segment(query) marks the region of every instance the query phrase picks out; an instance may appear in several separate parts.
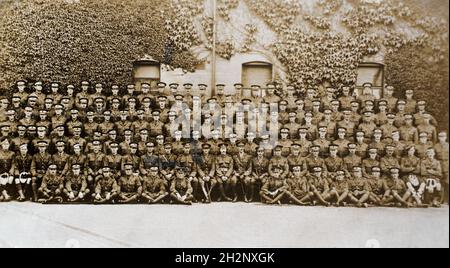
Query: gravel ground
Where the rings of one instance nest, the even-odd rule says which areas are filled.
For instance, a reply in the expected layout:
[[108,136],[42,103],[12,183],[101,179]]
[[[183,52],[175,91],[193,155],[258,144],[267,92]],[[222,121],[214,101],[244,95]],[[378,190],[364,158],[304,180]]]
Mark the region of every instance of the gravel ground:
[[449,247],[449,207],[438,209],[415,209],[373,208],[366,209],[281,206],[268,206],[260,204],[239,204],[222,203],[206,205],[195,205],[190,207],[161,205],[151,206],[138,205],[108,206],[74,205],[68,206],[25,203],[1,203],[0,208],[0,247],[180,247],[184,248],[211,247],[255,247],[259,248],[272,247],[431,247]]

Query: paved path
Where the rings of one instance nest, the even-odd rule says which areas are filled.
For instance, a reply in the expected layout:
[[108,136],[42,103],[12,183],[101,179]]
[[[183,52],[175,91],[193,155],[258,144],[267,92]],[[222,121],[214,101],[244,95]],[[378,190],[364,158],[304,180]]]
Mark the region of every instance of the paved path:
[[233,204],[225,203],[206,205],[195,205],[190,207],[161,205],[153,206],[133,205],[127,206],[43,205],[28,203],[1,203],[0,208],[0,247],[193,247],[384,247],[449,247],[449,207],[438,209],[417,209],[373,208],[367,209],[282,206],[267,206],[260,204]]

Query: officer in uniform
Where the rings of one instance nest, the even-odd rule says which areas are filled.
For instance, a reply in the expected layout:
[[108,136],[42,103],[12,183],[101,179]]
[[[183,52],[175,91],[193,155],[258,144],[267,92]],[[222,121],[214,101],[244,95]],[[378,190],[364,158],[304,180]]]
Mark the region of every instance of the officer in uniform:
[[47,152],[48,142],[42,141],[37,143],[38,149],[38,153],[32,157],[31,170],[32,181],[33,201],[37,203],[38,195],[38,186],[41,182],[43,177],[47,171],[52,160],[51,155]]
[[399,160],[395,155],[395,148],[391,145],[386,145],[385,150],[385,155],[381,158],[380,162],[380,166],[383,173],[388,173],[390,169],[394,167],[399,168],[400,168],[400,165]]
[[1,177],[0,186],[0,201],[10,201],[11,199],[9,185],[12,185],[14,182],[13,178],[14,170],[13,161],[15,157],[14,153],[10,149],[11,144],[8,137],[2,137],[0,140],[1,147],[0,148],[0,173]]
[[343,113],[343,120],[338,122],[337,125],[338,128],[342,128],[346,129],[346,133],[347,133],[346,137],[350,139],[354,136],[355,127],[355,123],[352,121],[351,120],[351,111],[347,110],[344,110]]
[[416,153],[419,158],[422,159],[426,157],[427,152],[428,148],[432,148],[433,147],[433,143],[431,143],[428,139],[428,134],[426,133],[420,133],[419,136],[419,142],[415,145],[416,149]]
[[410,89],[409,89],[405,91],[406,100],[405,111],[405,112],[410,114],[414,114],[416,111],[417,102],[414,98],[414,90]]
[[193,201],[197,203],[196,195],[198,194],[199,184],[200,186],[199,181],[197,177],[197,171],[196,162],[192,153],[192,148],[191,143],[185,141],[184,146],[183,154],[179,155],[177,159],[177,162],[178,166],[183,168],[186,172],[190,171],[186,174],[192,186],[193,190]]
[[311,173],[307,177],[310,188],[312,198],[313,205],[315,205],[319,202],[321,204],[326,206],[330,206],[328,200],[332,198],[330,192],[330,188],[329,181],[324,177],[323,170],[322,166],[315,166],[310,169]]
[[[357,131],[355,135],[356,135],[355,139],[356,141],[356,145],[357,155],[363,158],[365,158],[367,154],[368,146],[365,139],[365,133],[361,131]],[[348,150],[348,143],[347,145],[347,152]]]
[[57,173],[57,165],[53,164],[49,166],[48,172],[44,175],[41,186],[38,190],[39,196],[42,199],[38,200],[45,203],[51,202],[62,203],[63,201],[61,196],[63,192],[64,186],[64,178]]
[[320,147],[315,145],[310,147],[310,154],[309,156],[305,158],[305,163],[308,171],[310,172],[314,172],[314,168],[317,167],[321,167],[321,171],[320,169],[321,173],[325,167],[325,161],[324,159],[320,157]]
[[143,186],[142,199],[149,204],[156,204],[161,202],[165,198],[170,194],[166,190],[164,182],[159,173],[159,167],[151,167],[148,175],[144,177]]
[[126,164],[124,172],[125,174],[121,176],[118,180],[118,203],[134,203],[138,201],[142,194],[142,182],[141,184],[142,178],[135,174],[134,173],[132,164]]
[[336,177],[336,173],[340,170],[343,170],[344,166],[344,163],[342,158],[338,156],[338,146],[332,143],[329,147],[329,156],[324,160],[326,171],[325,169],[326,176],[327,174],[328,179],[332,180]]
[[348,171],[352,171],[354,166],[361,166],[362,162],[362,158],[356,154],[357,150],[357,145],[354,143],[350,143],[348,144],[348,148],[349,154],[343,159],[344,161],[345,169]]
[[90,191],[88,187],[87,181],[87,177],[82,170],[82,166],[76,163],[72,163],[71,170],[65,177],[65,187],[63,191],[65,195],[68,202],[75,202],[86,201],[90,196]]
[[380,167],[380,162],[378,156],[378,149],[376,148],[369,148],[368,153],[368,158],[367,158],[362,161],[362,169],[363,175],[368,176],[371,172],[373,167]]
[[420,174],[424,179],[427,184],[426,190],[427,188],[426,198],[427,202],[435,207],[439,207],[441,206],[440,202],[441,198],[442,186],[442,168],[441,164],[435,157],[436,154],[434,148],[431,147],[426,150],[426,157],[422,159],[420,166]]
[[384,98],[387,102],[388,107],[388,111],[393,112],[394,112],[397,104],[398,100],[397,98],[393,97],[394,91],[394,87],[392,86],[386,86],[385,88],[383,100]]
[[[423,118],[425,114],[429,114],[426,110],[426,101],[425,101],[422,100],[417,102],[417,106],[418,112],[414,114],[414,121],[416,126],[421,125],[423,122]],[[439,125],[438,124],[435,118],[431,115],[430,116],[430,123],[435,126]]]
[[282,127],[289,130],[289,137],[293,140],[298,138],[298,131],[300,127],[296,120],[297,120],[297,116],[296,112],[290,112],[289,115],[289,122]]
[[410,145],[406,147],[407,156],[401,158],[400,163],[400,167],[401,177],[404,178],[411,174],[415,175],[419,175],[420,160],[419,158],[415,156],[416,150],[414,145]]
[[114,202],[117,197],[119,192],[119,188],[115,176],[111,172],[109,167],[106,166],[102,168],[101,174],[96,177],[95,192],[93,196],[94,200],[94,203],[99,204],[106,203],[110,203]]
[[[234,175],[234,161],[232,157],[227,153],[227,144],[219,144],[220,152],[219,157],[216,157],[216,178],[221,196],[218,200],[219,202],[222,198],[226,201],[233,201],[235,198],[237,201],[237,191],[236,187],[237,183],[237,179]],[[226,192],[231,189],[233,195],[233,199],[229,198],[226,193]]]
[[205,199],[206,204],[211,202],[211,194],[217,183],[215,176],[216,166],[216,160],[214,156],[210,154],[211,145],[206,143],[202,145],[202,154],[200,159],[197,163],[197,169],[199,182]]
[[58,175],[62,175],[67,163],[69,159],[69,155],[65,152],[66,147],[66,143],[63,141],[57,141],[56,144],[56,150],[57,150],[56,154],[54,154],[53,153],[51,162],[57,166]]
[[367,201],[369,200],[370,194],[370,187],[366,178],[363,174],[362,172],[362,168],[360,167],[354,166],[352,174],[352,178],[349,182],[349,192],[348,196],[350,201],[356,205],[358,207],[368,207]]
[[281,201],[289,187],[286,181],[282,176],[283,170],[278,167],[274,167],[272,173],[264,182],[261,188],[260,194],[262,202],[268,204],[281,204]]
[[442,204],[447,203],[448,205],[448,199],[449,191],[448,193],[449,181],[449,145],[447,141],[447,133],[442,131],[439,135],[439,143],[437,143],[434,147],[436,154],[436,159],[440,161],[441,163],[442,170],[443,176],[442,184],[443,188],[443,197],[441,201]]
[[351,94],[351,90],[349,86],[343,86],[342,89],[342,94],[338,99],[340,103],[341,107],[341,109],[350,109],[351,107],[351,102],[355,100],[355,99]]
[[331,188],[330,192],[331,196],[335,199],[334,205],[338,207],[342,205],[345,207],[347,204],[346,199],[347,201],[350,189],[348,178],[346,175],[346,171],[342,170],[338,170],[336,173],[335,179],[330,183],[331,185],[330,189]]
[[346,129],[344,128],[338,128],[337,133],[338,138],[333,142],[334,144],[338,146],[338,155],[341,157],[345,157],[348,153],[348,144],[350,143],[349,140],[346,139]]
[[160,160],[158,156],[154,154],[155,146],[153,142],[147,142],[146,145],[146,152],[141,157],[139,170],[142,175],[142,176],[146,176],[152,166],[156,166],[160,167]]
[[103,166],[108,166],[113,174],[117,176],[120,176],[122,167],[122,157],[119,153],[119,144],[116,143],[118,142],[112,142],[109,146],[110,153],[108,153],[105,157],[103,161]]
[[325,127],[320,127],[318,130],[319,135],[318,139],[314,140],[313,143],[314,146],[318,146],[320,149],[320,156],[322,157],[326,157],[328,153],[328,149],[330,144],[330,141],[326,138],[327,132],[327,128]]
[[392,168],[390,171],[390,175],[386,180],[384,192],[385,192],[382,200],[382,204],[391,206],[393,202],[398,206],[411,207],[413,205],[407,202],[411,194],[407,188],[406,183],[400,178],[399,169],[397,168]]
[[269,160],[264,156],[265,150],[263,147],[258,147],[256,151],[257,151],[257,155],[251,160],[252,164],[251,163],[252,169],[252,174],[249,178],[250,181],[248,182],[249,190],[248,196],[250,197],[248,202],[251,202],[254,196],[254,193],[255,187],[260,186],[264,183],[264,180],[268,177],[269,173],[268,174]]
[[84,175],[87,175],[87,169],[86,171],[87,165],[87,157],[84,153],[83,155],[83,150],[82,145],[81,145],[77,143],[73,145],[73,154],[69,155],[69,157],[65,167],[62,173],[63,176],[67,174],[73,166],[74,165],[76,164],[80,166],[81,173]]
[[179,203],[177,204],[191,205],[194,198],[193,193],[193,189],[186,173],[190,171],[185,171],[185,169],[181,167],[177,167],[175,177],[171,184],[170,189],[170,195],[172,202]]
[[137,153],[138,147],[137,143],[133,142],[132,141],[129,145],[129,148],[122,157],[121,170],[124,170],[125,164],[130,163],[133,165],[133,170],[139,172],[140,163],[141,159]]
[[177,161],[178,156],[177,155],[173,153],[173,147],[171,143],[166,143],[164,146],[164,154],[160,155],[160,159],[161,167],[160,172],[162,176],[165,180],[164,182],[167,189],[169,189],[171,180],[172,180],[175,174],[174,172],[176,167]]
[[[238,149],[238,153],[234,157],[234,165],[235,175],[238,181],[243,187],[244,200],[247,204],[249,201],[250,188],[252,187],[252,178],[250,177],[252,173],[252,160],[251,162],[252,157],[245,152],[245,143],[240,141],[237,145]],[[237,202],[237,196],[235,193],[235,200],[232,201]]]
[[426,133],[428,134],[428,138],[431,142],[436,143],[437,141],[437,131],[435,126],[434,126],[430,123],[431,119],[431,115],[427,113],[426,112],[423,116],[423,120],[422,124],[417,126],[417,129],[419,133]]
[[282,128],[280,131],[280,135],[281,139],[278,142],[278,143],[282,148],[282,155],[283,157],[287,157],[290,153],[290,149],[292,145],[293,141],[289,138],[289,129],[285,128]]
[[159,135],[163,135],[164,133],[163,134],[164,123],[160,121],[160,113],[159,111],[155,111],[152,113],[153,117],[153,122],[150,123],[150,137],[155,137]]
[[374,131],[377,127],[377,126],[373,121],[373,113],[369,111],[365,112],[364,113],[363,120],[361,124],[359,124],[358,130],[363,131],[365,134],[366,132],[366,138],[369,139]]
[[92,144],[93,144],[93,148],[92,152],[87,155],[87,161],[88,167],[87,165],[88,177],[88,183],[89,187],[95,187],[95,179],[100,173],[101,175],[101,169],[105,166],[104,164],[105,154],[101,152],[101,145],[100,141],[96,140],[94,140]]
[[287,178],[288,190],[285,192],[290,201],[298,205],[302,205],[302,206],[310,204],[311,197],[313,197],[310,192],[310,188],[306,176],[305,172],[303,172],[301,166],[292,166],[292,173],[288,179]]

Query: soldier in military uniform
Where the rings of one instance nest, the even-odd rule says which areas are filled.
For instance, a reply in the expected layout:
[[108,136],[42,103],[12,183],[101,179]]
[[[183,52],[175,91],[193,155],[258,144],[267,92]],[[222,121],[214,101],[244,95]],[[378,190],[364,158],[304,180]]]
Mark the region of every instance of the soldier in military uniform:
[[447,203],[448,205],[449,191],[448,193],[449,185],[449,144],[447,141],[447,133],[442,131],[439,135],[439,143],[437,143],[434,147],[436,154],[436,159],[440,161],[442,169],[443,179],[442,178],[443,195],[441,201],[442,204]]
[[184,146],[183,153],[177,157],[177,165],[179,166],[190,172],[187,175],[190,182],[193,188],[193,192],[194,200],[192,201],[196,202],[196,196],[198,193],[199,185],[200,187],[199,181],[197,177],[197,166],[196,168],[197,159],[194,159],[194,156],[192,152],[192,147],[191,143],[185,141]]
[[400,169],[400,164],[398,158],[394,156],[394,147],[390,145],[387,145],[385,148],[385,155],[380,160],[380,167],[382,172],[386,174],[387,172],[387,175],[392,168],[396,168]]
[[387,102],[388,110],[391,112],[395,111],[395,110],[398,100],[397,98],[393,97],[394,91],[394,87],[392,86],[386,86],[384,91],[384,95],[383,100],[384,98]]
[[311,171],[309,175],[307,176],[309,185],[312,193],[313,193],[312,200],[314,206],[318,203],[326,206],[330,206],[330,203],[328,201],[333,197],[330,193],[330,188],[329,181],[324,177],[323,170],[322,166],[315,166],[310,169]]
[[423,204],[424,199],[424,195],[426,187],[426,184],[424,180],[418,176],[414,174],[410,174],[406,179],[406,184],[408,189],[411,194],[410,199],[409,197],[408,203],[410,203],[417,207],[423,207],[427,208],[428,206],[427,204]]
[[286,195],[290,201],[298,205],[302,205],[302,206],[310,204],[310,201],[313,196],[311,192],[310,193],[310,189],[306,175],[306,171],[302,170],[301,166],[292,166],[292,173],[287,180],[288,188],[286,191]]
[[148,175],[144,177],[143,184],[142,199],[146,202],[150,204],[156,204],[161,202],[165,198],[170,194],[166,190],[164,181],[161,177],[158,167],[151,167]]
[[65,152],[66,148],[66,143],[63,141],[57,141],[56,144],[56,148],[57,152],[54,154],[52,156],[51,162],[57,166],[58,175],[62,175],[67,163],[68,159],[69,159],[69,155]]
[[[245,143],[240,141],[237,145],[238,149],[238,153],[234,157],[234,165],[235,175],[238,181],[238,183],[242,185],[244,197],[244,201],[248,203],[249,202],[249,197],[250,189],[252,186],[252,178],[250,177],[252,173],[252,160],[251,162],[252,157],[245,152]],[[236,194],[235,199],[237,200],[237,196]],[[252,196],[250,196],[250,199],[252,199]]]
[[[221,196],[220,196],[218,200],[219,202],[222,198],[226,201],[230,201],[237,200],[237,179],[234,175],[234,161],[232,157],[227,153],[227,144],[219,144],[220,151],[220,155],[216,157],[216,178]],[[228,197],[226,193],[231,187],[233,199]]]
[[284,157],[282,155],[282,146],[278,146],[274,148],[273,157],[270,159],[269,164],[268,171],[269,175],[273,176],[272,172],[275,167],[277,167],[282,171],[281,176],[285,179],[289,173],[289,167],[288,160]]
[[344,163],[342,158],[338,156],[338,146],[333,144],[329,146],[329,157],[326,158],[324,162],[325,166],[325,172],[328,178],[328,179],[332,180],[336,177],[336,173],[339,171],[344,169]]
[[345,169],[348,171],[352,171],[354,166],[361,166],[362,162],[362,158],[356,154],[356,144],[352,143],[350,143],[349,145],[348,143],[348,148],[349,154],[343,159],[344,161]]
[[367,201],[369,200],[370,194],[370,186],[369,186],[367,178],[363,175],[361,167],[354,167],[353,169],[351,181],[350,179],[349,184],[349,192],[348,196],[350,201],[358,207],[368,207]]
[[415,175],[419,175],[420,160],[419,158],[415,156],[416,150],[414,145],[411,145],[406,148],[406,152],[407,152],[406,156],[401,158],[400,163],[400,167],[401,177],[404,178],[411,174]]
[[94,203],[102,204],[103,203],[109,203],[114,202],[117,197],[119,192],[119,188],[115,176],[111,172],[109,167],[105,165],[102,169],[101,174],[96,177],[95,192],[93,195]]
[[170,186],[170,196],[173,202],[186,205],[191,205],[194,198],[193,193],[193,189],[186,173],[189,171],[185,171],[185,169],[181,167],[177,167],[176,171],[176,175]]
[[404,116],[404,125],[400,126],[399,128],[401,139],[402,140],[407,144],[416,143],[418,142],[418,135],[419,133],[417,129],[413,125],[413,119],[412,115],[408,114]]
[[100,173],[101,175],[101,169],[105,166],[104,164],[105,154],[101,152],[101,145],[100,141],[94,139],[93,144],[93,148],[92,152],[87,155],[87,163],[88,181],[88,185],[91,189],[96,186],[95,185],[95,179]]
[[346,129],[346,137],[350,139],[351,138],[354,136],[355,128],[355,124],[352,120],[351,122],[351,111],[347,110],[344,110],[343,113],[343,120],[342,120],[337,123],[337,127]]
[[87,180],[87,176],[83,173],[82,166],[76,163],[72,163],[71,170],[65,177],[65,187],[63,191],[66,197],[68,202],[75,202],[86,201],[89,197],[90,191],[88,187]]
[[402,206],[409,207],[413,206],[408,201],[411,195],[404,181],[400,178],[399,169],[397,168],[392,168],[390,171],[390,176],[386,180],[385,187],[384,191],[385,191],[382,201],[382,204],[387,205],[391,205],[393,201],[398,206]]
[[19,154],[16,155],[13,161],[14,171],[15,183],[19,197],[18,196],[18,201],[22,202],[26,200],[27,189],[30,185],[32,180],[31,173],[32,156],[28,152],[28,143],[22,143],[19,147]]
[[350,191],[348,177],[346,174],[346,171],[342,170],[338,170],[335,174],[335,178],[334,179],[330,184],[330,193],[332,197],[335,201],[333,205],[338,207],[342,205],[345,206],[347,205],[346,199],[347,201]]
[[262,186],[260,193],[261,198],[263,203],[270,204],[281,204],[281,201],[289,187],[286,181],[285,177],[282,177],[283,170],[277,166],[275,166],[272,171],[272,174],[267,178]]
[[211,146],[206,143],[202,145],[202,154],[200,159],[197,163],[197,169],[199,181],[206,203],[211,203],[211,194],[217,183],[215,176],[216,168],[215,163],[216,165],[216,160],[214,156],[210,154]]
[[38,153],[32,157],[31,170],[32,181],[33,201],[36,202],[38,198],[38,185],[40,184],[52,161],[52,156],[47,152],[48,142],[42,141],[37,144],[38,146]]
[[370,203],[371,203],[375,205],[382,205],[382,200],[384,195],[385,187],[385,182],[384,177],[381,176],[381,171],[380,167],[376,166],[375,165],[372,169],[371,173],[367,176],[367,180],[370,188],[369,199]]
[[110,142],[109,149],[110,153],[105,156],[103,165],[106,165],[110,167],[111,171],[114,174],[118,176],[121,174],[122,162],[122,156],[118,153],[119,147],[117,143],[116,142],[112,142],[111,144]]
[[311,146],[310,149],[310,154],[309,156],[305,158],[305,162],[307,169],[309,172],[313,172],[315,167],[321,167],[321,173],[325,167],[325,161],[324,159],[320,157],[319,152],[320,154],[320,148],[317,146]]
[[133,166],[130,164],[126,164],[124,172],[125,174],[121,176],[118,180],[118,203],[134,203],[138,201],[142,194],[142,185],[141,181],[142,181],[141,177],[133,173]]
[[426,133],[420,133],[419,136],[419,142],[415,145],[416,151],[417,156],[421,159],[425,158],[427,153],[428,148],[429,148],[433,147],[433,143],[428,140],[428,134]]
[[441,164],[435,157],[436,154],[434,148],[431,147],[426,150],[426,157],[422,159],[420,166],[420,174],[426,182],[427,186],[426,198],[427,202],[435,207],[440,207],[440,203],[442,190],[442,182],[441,184],[442,176],[442,168]]
[[318,139],[314,140],[313,143],[314,146],[318,146],[320,150],[320,156],[324,158],[327,157],[328,153],[328,149],[330,145],[330,141],[326,138],[327,132],[327,128],[325,127],[320,127],[319,130],[319,135]]
[[431,115],[427,113],[423,114],[423,122],[419,125],[417,127],[418,132],[421,133],[426,133],[428,134],[428,138],[431,142],[436,143],[437,141],[437,131],[435,126],[431,124]]
[[64,178],[57,173],[57,165],[53,164],[49,166],[48,172],[44,175],[41,186],[38,190],[39,196],[39,201],[45,203],[53,202],[60,203],[64,202],[61,196],[63,194],[64,184]]
[[8,137],[2,137],[0,140],[1,147],[0,150],[0,177],[1,175],[0,182],[0,201],[10,201],[11,199],[10,191],[9,186],[14,183],[14,170],[13,161],[15,157],[14,152],[10,151],[10,146],[11,144]]
[[151,137],[155,137],[159,135],[163,135],[164,133],[163,134],[164,123],[160,121],[160,113],[159,111],[155,111],[151,114],[153,115],[153,120],[150,124],[150,133],[149,133]]

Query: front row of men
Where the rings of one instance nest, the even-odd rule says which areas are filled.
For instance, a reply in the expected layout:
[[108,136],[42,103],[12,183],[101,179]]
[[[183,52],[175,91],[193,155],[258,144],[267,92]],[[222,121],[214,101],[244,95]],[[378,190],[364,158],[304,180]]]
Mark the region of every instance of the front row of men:
[[[11,201],[11,195],[17,193],[19,202],[31,197],[34,201],[47,202],[58,202],[130,203],[143,202],[152,204],[166,202],[182,204],[190,204],[199,200],[208,203],[213,199],[219,201],[239,201],[252,202],[259,197],[262,202],[269,204],[291,203],[301,205],[332,205],[339,206],[354,205],[360,207],[366,207],[370,205],[380,206],[425,207],[430,205],[439,207],[445,198],[445,182],[441,182],[442,172],[440,162],[435,159],[434,148],[427,149],[427,157],[416,163],[416,172],[406,173],[395,166],[381,168],[377,165],[355,166],[335,165],[315,156],[316,147],[311,147],[311,156],[298,161],[288,160],[280,156],[282,147],[275,147],[273,156],[270,160],[265,157],[266,148],[258,147],[256,157],[244,154],[244,143],[239,143],[239,154],[233,157],[228,154],[226,144],[220,145],[220,153],[217,157],[210,154],[211,145],[203,144],[201,157],[193,160],[191,155],[187,154],[177,159],[168,160],[164,165],[155,156],[143,157],[139,166],[131,159],[113,166],[107,161],[99,162],[83,160],[83,155],[77,154],[75,158],[68,159],[51,158],[43,153],[32,157],[28,155],[26,143],[21,146],[20,154],[9,162],[1,160],[3,169],[8,166],[12,171],[3,174],[0,178],[0,201]],[[2,146],[8,147],[8,140],[3,140]],[[39,165],[46,161],[48,168]],[[45,143],[40,148],[45,152]]]

